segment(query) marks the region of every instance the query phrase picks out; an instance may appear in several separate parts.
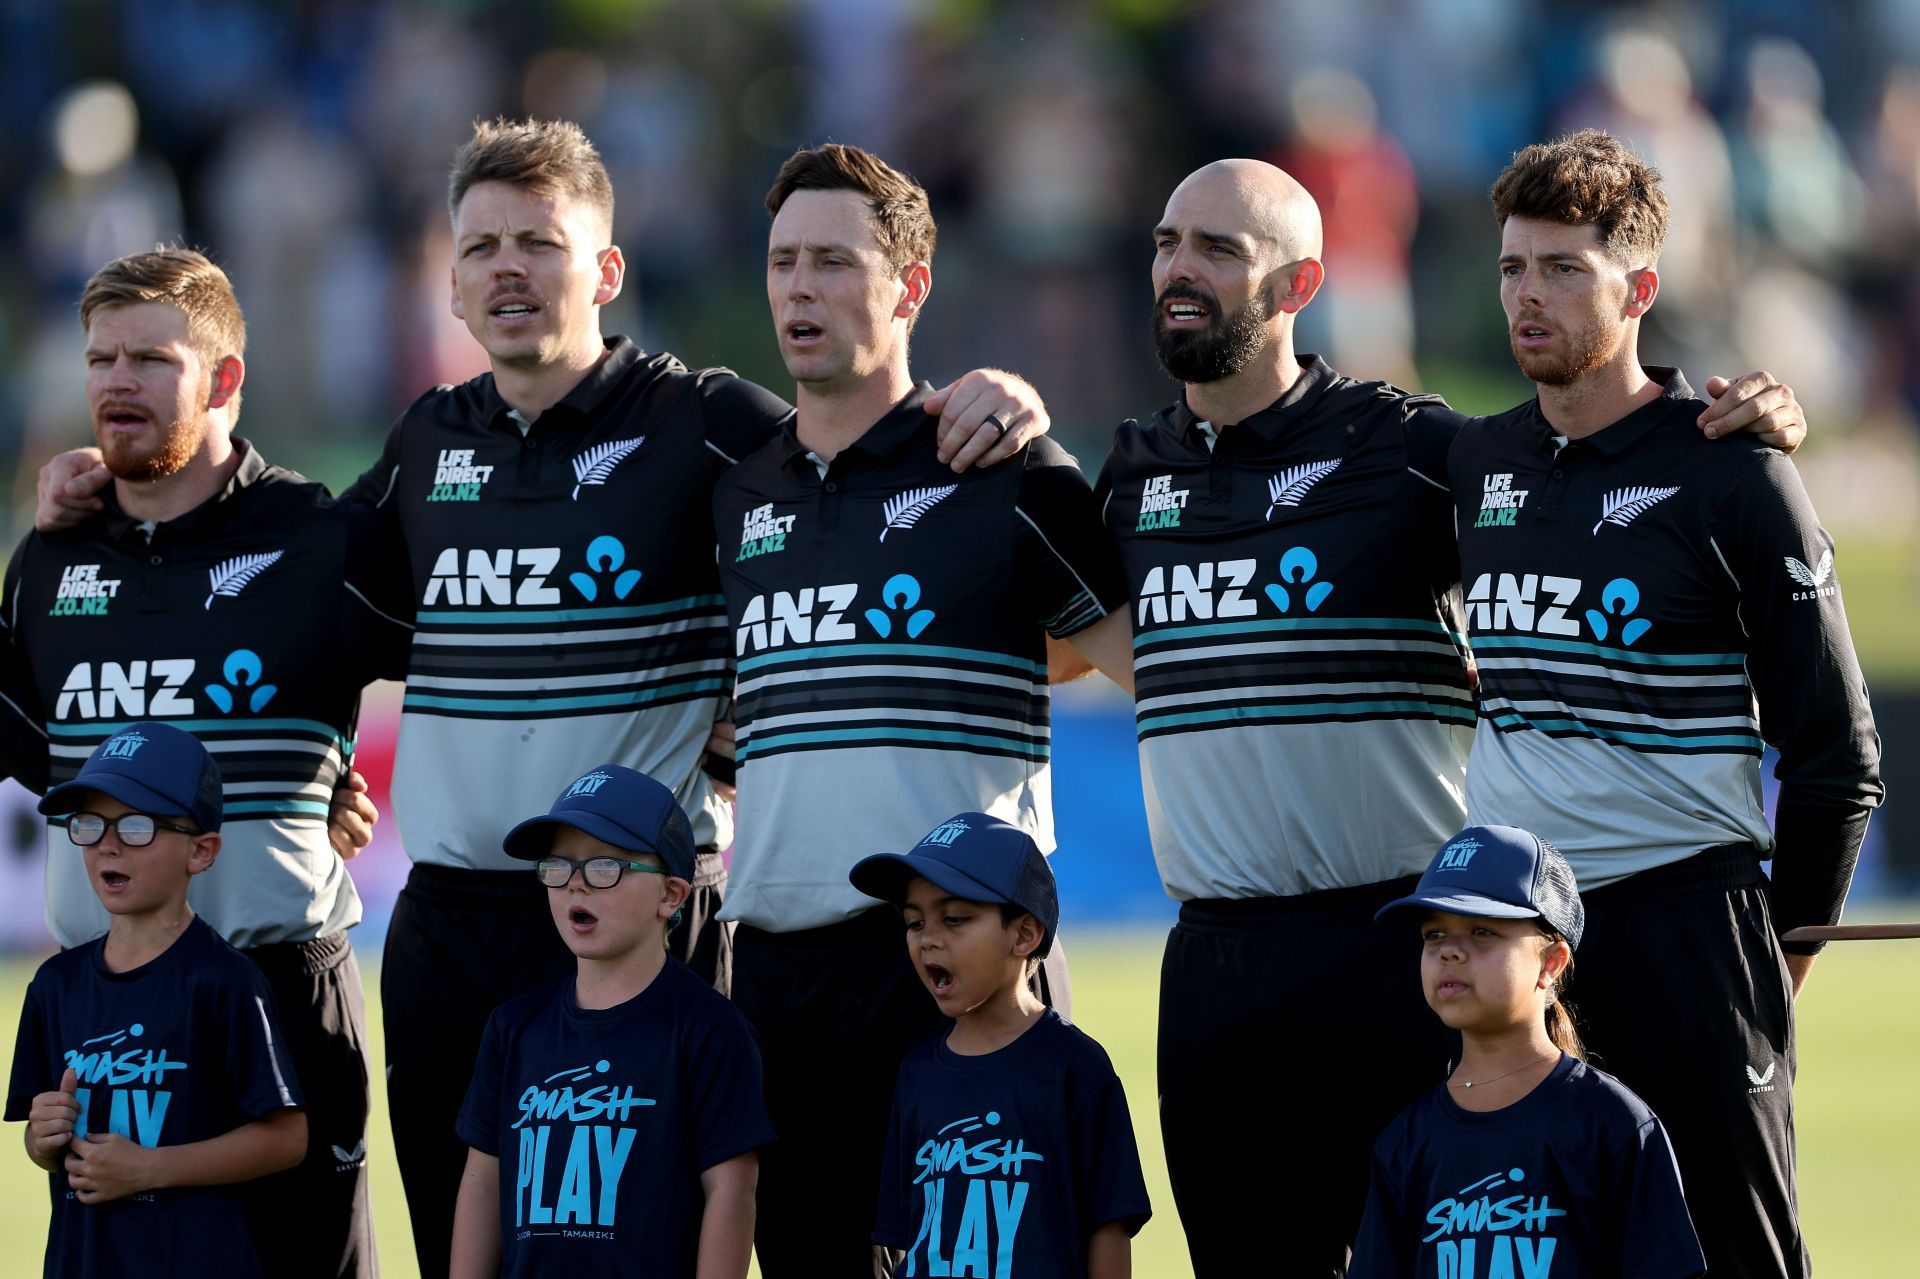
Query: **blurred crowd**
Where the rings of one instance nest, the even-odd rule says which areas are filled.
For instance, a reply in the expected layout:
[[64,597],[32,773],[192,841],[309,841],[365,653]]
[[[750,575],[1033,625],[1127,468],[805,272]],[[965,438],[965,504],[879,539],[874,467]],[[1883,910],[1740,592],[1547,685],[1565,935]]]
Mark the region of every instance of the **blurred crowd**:
[[[1579,124],[1611,128],[1663,169],[1674,212],[1648,351],[1702,373],[1764,366],[1787,377],[1816,416],[1816,448],[1857,439],[1872,457],[1910,456],[1920,405],[1920,8],[1908,0],[1631,4],[1463,0],[550,0],[75,0],[57,5],[0,1],[0,256],[0,372],[15,409],[0,419],[0,457],[25,460],[12,514],[41,456],[85,434],[75,297],[102,261],[167,240],[204,245],[232,274],[251,325],[245,433],[281,460],[367,459],[394,414],[422,388],[482,370],[481,353],[447,312],[445,169],[476,116],[533,114],[581,120],[613,172],[630,282],[607,326],[702,364],[724,363],[781,387],[761,293],[765,185],[790,149],[830,137],[874,148],[928,185],[941,226],[934,305],[918,333],[920,372],[936,379],[982,361],[1019,369],[1043,388],[1068,446],[1096,462],[1111,424],[1171,398],[1148,341],[1148,233],[1177,178],[1221,154],[1264,156],[1296,173],[1326,211],[1328,284],[1303,321],[1304,342],[1350,372],[1446,390],[1475,410],[1518,399],[1495,293],[1486,185],[1516,147]],[[1889,484],[1887,468],[1860,465],[1862,493]]]

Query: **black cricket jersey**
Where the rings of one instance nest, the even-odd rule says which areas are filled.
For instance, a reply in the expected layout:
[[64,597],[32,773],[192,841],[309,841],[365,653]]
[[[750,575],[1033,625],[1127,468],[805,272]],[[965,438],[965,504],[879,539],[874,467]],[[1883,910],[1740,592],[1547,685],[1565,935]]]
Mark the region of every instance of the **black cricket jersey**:
[[462,1142],[499,1160],[499,1207],[504,1279],[571,1273],[637,1278],[694,1279],[703,1206],[702,1171],[773,1142],[775,1135],[766,1111],[759,1051],[746,1021],[729,1002],[671,957],[656,978],[635,997],[607,1010],[579,1008],[572,974],[498,1008],[489,1020],[456,1128]]
[[836,923],[875,904],[848,884],[847,871],[862,855],[908,848],[954,811],[983,811],[1020,825],[1052,849],[1047,636],[1070,637],[1125,603],[1118,567],[1095,513],[1090,489],[1071,457],[1044,437],[1004,464],[956,475],[936,457],[937,421],[921,407],[933,388],[923,383],[822,470],[789,428],[723,477],[712,503],[738,683],[739,830],[723,917],[785,932]]
[[728,816],[699,765],[711,725],[724,714],[730,681],[724,610],[715,571],[710,501],[719,473],[768,438],[791,409],[778,398],[722,369],[691,371],[669,354],[649,354],[616,337],[599,365],[530,427],[500,398],[491,374],[423,395],[392,429],[382,457],[347,496],[376,506],[410,572],[415,628],[395,767],[394,801],[402,842],[414,861],[465,868],[516,869],[499,845],[508,828],[545,808],[569,779],[609,759],[628,765],[674,789],[702,846],[729,841]]
[[944,1033],[910,1052],[899,1070],[884,1153],[874,1242],[907,1251],[897,1275],[1041,1276],[1064,1279],[1087,1275],[1088,1241],[1102,1226],[1119,1221],[1131,1237],[1150,1217],[1151,1211],[1124,1091],[1104,1049],[1051,1008],[1012,1043],[991,1053],[967,1057],[950,1051]]
[[[1648,368],[1662,395],[1593,435],[1561,445],[1535,400],[1463,429],[1450,456],[1468,626],[1480,677],[1480,715],[1468,777],[1469,821],[1518,824],[1558,845],[1586,890],[1726,844],[1747,843],[1774,855],[1775,924],[1780,930],[1837,920],[1869,811],[1880,797],[1878,740],[1847,626],[1830,536],[1821,528],[1792,463],[1775,449],[1702,437],[1694,422],[1705,406],[1676,370]],[[1763,812],[1759,759],[1766,742],[1780,748],[1777,841]]]
[[1490,1112],[1470,1112],[1455,1105],[1443,1083],[1386,1127],[1376,1144],[1368,1203],[1353,1254],[1350,1279],[1690,1279],[1707,1271],[1667,1133],[1647,1105],[1611,1075],[1564,1055],[1548,1078],[1515,1104]]
[[[66,950],[43,963],[26,991],[4,1115],[10,1123],[28,1120],[35,1095],[59,1089],[65,1069],[74,1069],[81,1112],[75,1135],[118,1133],[150,1149],[208,1140],[302,1102],[266,978],[198,917],[164,952],[140,967],[116,973],[103,962],[104,939]],[[93,1206],[79,1202],[61,1170],[48,1174],[52,1205],[43,1273],[49,1277],[167,1274],[244,1277],[261,1273],[248,1227],[243,1186],[206,1186],[156,1190]]]
[[1137,728],[1150,833],[1162,880],[1176,900],[1269,897],[1364,885],[1421,872],[1437,847],[1462,826],[1464,773],[1472,723],[1443,460],[1462,419],[1437,398],[1343,377],[1310,354],[1292,388],[1268,409],[1219,431],[1181,403],[1119,428],[1098,488],[1106,525],[1118,543],[1133,596]]
[[[149,527],[120,509],[109,485],[105,509],[67,531],[29,534],[16,550],[6,578],[4,618],[14,694],[0,713],[0,741],[9,771],[35,790],[72,779],[96,746],[137,720],[163,720],[196,735],[217,759],[225,786],[223,847],[214,867],[191,882],[190,902],[224,938],[241,948],[325,937],[360,921],[361,904],[344,864],[329,844],[327,820],[332,792],[350,764],[361,688],[372,679],[397,676],[404,666],[408,627],[379,609],[358,578],[378,541],[370,518],[331,501],[322,486],[267,463],[245,440],[235,439],[240,466],[222,492],[187,514]],[[48,827],[47,904],[49,929],[69,948],[104,933],[109,920],[63,827]]]

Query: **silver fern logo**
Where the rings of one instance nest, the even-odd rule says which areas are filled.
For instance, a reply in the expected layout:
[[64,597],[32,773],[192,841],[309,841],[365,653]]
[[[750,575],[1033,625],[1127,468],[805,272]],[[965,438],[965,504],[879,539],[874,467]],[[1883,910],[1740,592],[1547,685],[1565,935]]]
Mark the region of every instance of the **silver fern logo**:
[[1678,486],[1666,487],[1639,486],[1615,490],[1604,495],[1602,501],[1602,517],[1591,530],[1596,536],[1604,523],[1624,527],[1650,508],[1680,491]]
[[577,501],[582,487],[604,485],[616,467],[643,444],[645,436],[621,440],[608,441],[589,449],[574,457],[572,463],[576,478],[576,484],[572,492],[572,499]]
[[933,507],[956,491],[957,483],[943,486],[918,488],[907,490],[888,500],[882,508],[886,523],[878,537],[883,543],[890,531],[911,529]]
[[215,597],[236,598],[245,587],[283,557],[282,549],[269,552],[236,557],[225,561],[209,570],[211,592],[202,606],[209,611]]
[[1310,490],[1339,467],[1343,459],[1332,459],[1319,462],[1300,464],[1270,477],[1269,484],[1270,503],[1265,518],[1270,519],[1277,506],[1297,507]]

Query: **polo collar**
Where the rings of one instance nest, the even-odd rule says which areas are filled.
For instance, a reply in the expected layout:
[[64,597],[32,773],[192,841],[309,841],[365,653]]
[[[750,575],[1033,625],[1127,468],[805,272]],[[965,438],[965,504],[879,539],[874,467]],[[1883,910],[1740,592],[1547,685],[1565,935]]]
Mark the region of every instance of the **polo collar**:
[[[633,366],[647,353],[625,336],[615,336],[604,339],[606,354],[568,393],[541,415],[541,421],[557,410],[582,420],[592,417]],[[503,426],[513,411],[499,394],[493,373],[483,375],[482,384],[486,420],[490,427]]]
[[[1596,432],[1577,441],[1605,456],[1617,456],[1626,452],[1666,421],[1677,403],[1698,398],[1681,371],[1674,367],[1647,365],[1642,369],[1650,379],[1662,385],[1661,395]],[[1559,434],[1546,419],[1536,398],[1533,402],[1533,417],[1544,443]]]
[[[233,448],[240,458],[238,465],[223,487],[200,505],[158,525],[177,535],[188,535],[219,520],[230,508],[231,499],[262,477],[269,466],[249,441],[237,436],[232,439]],[[111,483],[101,492],[104,505],[101,518],[110,537],[119,541],[147,522],[125,512],[118,504],[116,485]]]
[[[1318,354],[1303,353],[1296,356],[1301,372],[1291,386],[1272,404],[1231,427],[1232,431],[1252,433],[1265,443],[1274,443],[1307,413],[1338,375]],[[1174,406],[1169,420],[1179,438],[1199,448],[1207,447],[1198,426],[1201,420],[1188,406],[1183,392],[1180,402]]]
[[[936,388],[923,380],[835,459],[857,452],[875,460],[885,460],[895,457],[931,429],[933,420],[923,407]],[[782,428],[782,463],[791,467],[806,458],[810,451],[797,435],[795,418],[790,417]]]

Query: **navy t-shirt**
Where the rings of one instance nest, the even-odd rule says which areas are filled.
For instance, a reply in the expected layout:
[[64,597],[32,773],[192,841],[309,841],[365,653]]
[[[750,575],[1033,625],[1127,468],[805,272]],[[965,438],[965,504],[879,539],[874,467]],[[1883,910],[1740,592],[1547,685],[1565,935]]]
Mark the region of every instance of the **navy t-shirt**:
[[[197,916],[165,952],[141,967],[116,974],[103,962],[104,938],[58,953],[43,964],[28,987],[15,1048],[5,1119],[27,1121],[35,1095],[57,1090],[69,1065],[77,1072],[81,1119],[75,1134],[119,1132],[147,1147],[201,1142],[303,1102],[260,970]],[[154,1191],[92,1206],[79,1202],[62,1170],[49,1175],[52,1203],[44,1272],[48,1276],[181,1274],[252,1276],[260,1274],[238,1187],[198,1187]]]
[[499,1007],[489,1020],[456,1131],[469,1146],[499,1159],[503,1279],[560,1273],[692,1279],[696,1269],[705,1169],[772,1142],[774,1134],[763,1100],[760,1054],[745,1020],[727,1001],[672,958],[638,996],[607,1010],[578,1007],[571,976]]
[[1611,1075],[1565,1055],[1546,1080],[1516,1104],[1491,1112],[1470,1112],[1456,1105],[1443,1084],[1402,1112],[1375,1143],[1370,1194],[1350,1270],[1350,1279],[1621,1279],[1690,1279],[1705,1272],[1705,1262],[1682,1195],[1679,1173],[1664,1128],[1646,1104]]
[[911,1051],[898,1074],[884,1159],[875,1243],[909,1250],[896,1276],[1041,1275],[1062,1279],[1087,1275],[1088,1240],[1099,1227],[1119,1220],[1134,1234],[1151,1214],[1125,1096],[1107,1054],[1094,1040],[1050,1010],[1011,1045],[981,1056],[961,1056],[948,1049],[944,1034]]

